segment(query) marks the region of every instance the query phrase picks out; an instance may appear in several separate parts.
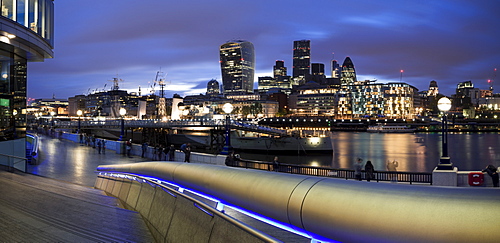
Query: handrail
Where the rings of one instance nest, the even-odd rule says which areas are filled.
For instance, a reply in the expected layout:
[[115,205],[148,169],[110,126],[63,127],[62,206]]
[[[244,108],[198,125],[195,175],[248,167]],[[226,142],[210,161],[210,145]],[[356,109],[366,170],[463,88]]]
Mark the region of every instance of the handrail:
[[[321,167],[287,164],[280,163],[278,167],[275,170],[273,163],[260,161],[239,159],[241,160],[235,162],[235,164],[230,166],[248,168],[246,169],[273,170],[279,172],[294,174],[298,174],[316,176],[350,179],[356,179],[354,170],[350,169],[338,169],[326,167]],[[371,180],[379,182],[380,181],[392,181],[414,183],[427,183],[432,184],[432,173],[422,172],[404,172],[382,171],[375,171],[374,176]],[[362,169],[362,179],[366,179],[366,172]]]
[[[8,163],[8,165],[7,166],[9,171],[12,172],[14,171],[14,165],[18,163],[27,161],[27,158],[20,157],[12,155],[6,154],[4,154],[0,153],[0,156],[4,156],[7,157]],[[11,160],[11,158],[17,159],[22,161],[20,161],[16,162]]]
[[[175,194],[176,196],[180,196],[192,202],[195,206],[200,208],[209,214],[216,215],[224,220],[228,221],[228,222],[261,240],[265,242],[282,242],[257,230],[229,216],[212,207],[206,203],[189,196],[163,184],[157,179],[152,180],[148,177],[140,176],[140,175],[122,172],[104,173],[107,176],[117,177],[117,174],[124,175],[128,177],[137,178],[147,181],[147,183],[153,184],[162,188],[163,189],[168,191],[168,193]],[[99,175],[103,172],[99,172],[98,177],[103,175]]]

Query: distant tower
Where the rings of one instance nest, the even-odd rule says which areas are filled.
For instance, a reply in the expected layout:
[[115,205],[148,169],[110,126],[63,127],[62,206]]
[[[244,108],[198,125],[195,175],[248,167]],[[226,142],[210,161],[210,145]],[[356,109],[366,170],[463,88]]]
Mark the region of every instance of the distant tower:
[[341,67],[340,66],[337,61],[338,60],[332,60],[331,63],[331,78],[340,78]]
[[220,94],[220,87],[219,82],[214,79],[213,79],[209,81],[207,85],[207,90],[206,94],[212,96],[216,96]]
[[276,80],[279,77],[287,76],[287,69],[284,65],[284,61],[280,60],[277,60],[275,66],[273,68],[273,76]]
[[223,87],[223,91],[225,94],[235,92],[252,93],[254,84],[255,60],[254,48],[253,44],[247,41],[237,40],[228,42],[220,46],[220,61]]
[[293,78],[298,78],[303,84],[310,74],[310,40],[300,40],[298,41],[294,41],[293,54]]
[[312,80],[320,84],[324,84],[326,83],[325,68],[323,63],[312,63],[311,68],[311,72]]
[[346,57],[342,65],[341,78],[341,84],[344,85],[350,85],[355,84],[353,83],[357,81],[354,65],[350,57]]
[[434,97],[438,95],[439,93],[437,82],[433,80],[433,81],[430,82],[429,88],[427,94],[427,96],[434,96]]

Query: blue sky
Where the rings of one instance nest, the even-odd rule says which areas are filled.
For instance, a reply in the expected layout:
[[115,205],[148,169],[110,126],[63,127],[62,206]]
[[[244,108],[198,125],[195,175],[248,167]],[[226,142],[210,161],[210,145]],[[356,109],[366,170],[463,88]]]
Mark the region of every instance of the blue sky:
[[[291,76],[293,40],[311,39],[311,62],[326,64],[324,69],[328,69],[332,56],[341,63],[347,55],[353,60],[359,79],[376,79],[380,82],[397,82],[401,79],[400,70],[404,70],[402,80],[422,90],[427,90],[430,80],[437,80],[441,93],[452,95],[458,82],[471,80],[477,88],[488,89],[487,79],[494,79],[494,69],[500,67],[500,1],[490,0],[462,0],[418,1],[386,0],[382,1],[358,0],[345,1],[331,0],[298,1],[292,0],[243,0],[183,1],[161,0],[113,0],[97,1],[55,0],[55,57],[44,62],[29,64],[28,96],[32,98],[64,98],[110,88],[114,77],[124,79],[119,88],[136,91],[140,85],[143,95],[151,92],[150,87],[159,69],[166,73],[166,95],[171,98],[174,92],[182,96],[206,92],[206,83],[213,78],[221,82],[218,47],[229,40],[240,39],[248,40],[254,44],[256,55],[256,76],[271,76],[275,60],[284,60]],[[494,87],[500,92],[500,78],[496,78]]]

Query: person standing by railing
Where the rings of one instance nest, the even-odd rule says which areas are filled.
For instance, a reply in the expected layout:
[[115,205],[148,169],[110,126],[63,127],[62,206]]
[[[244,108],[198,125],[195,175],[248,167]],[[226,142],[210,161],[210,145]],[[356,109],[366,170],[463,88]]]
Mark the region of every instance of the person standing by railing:
[[394,160],[392,162],[388,161],[387,162],[386,166],[388,171],[393,173],[390,173],[391,181],[393,182],[397,182],[397,168],[399,164],[398,161]]
[[494,166],[490,164],[481,172],[487,172],[488,175],[491,176],[493,182],[493,186],[495,187],[499,187],[499,175],[497,171],[498,169]]
[[366,179],[369,183],[370,180],[374,178],[374,167],[371,161],[370,160],[368,161],[367,162],[365,166]]
[[278,156],[275,156],[273,162],[273,170],[276,172],[280,171],[279,170],[280,162],[279,164]]

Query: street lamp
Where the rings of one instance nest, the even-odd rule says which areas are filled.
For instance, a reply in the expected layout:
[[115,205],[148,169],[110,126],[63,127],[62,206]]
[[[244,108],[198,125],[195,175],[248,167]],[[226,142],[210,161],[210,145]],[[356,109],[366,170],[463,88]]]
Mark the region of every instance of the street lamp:
[[438,101],[437,105],[439,110],[443,112],[442,127],[442,156],[439,163],[437,167],[438,170],[452,170],[453,166],[450,160],[450,158],[448,154],[448,134],[447,113],[451,108],[452,104],[450,99],[446,97],[441,97]]
[[78,110],[77,112],[78,120],[78,128],[77,133],[80,134],[81,132],[81,117],[83,113],[82,110]]
[[123,141],[124,133],[124,117],[126,114],[126,109],[124,108],[120,108],[119,113],[121,117],[121,130],[120,134],[119,141]]
[[51,126],[54,127],[55,125],[54,117],[56,113],[53,111],[50,112],[51,118]]
[[231,149],[230,136],[230,114],[233,110],[233,105],[229,103],[225,103],[223,106],[223,110],[226,114],[225,123],[225,145],[222,150],[220,154],[227,155],[229,154]]

